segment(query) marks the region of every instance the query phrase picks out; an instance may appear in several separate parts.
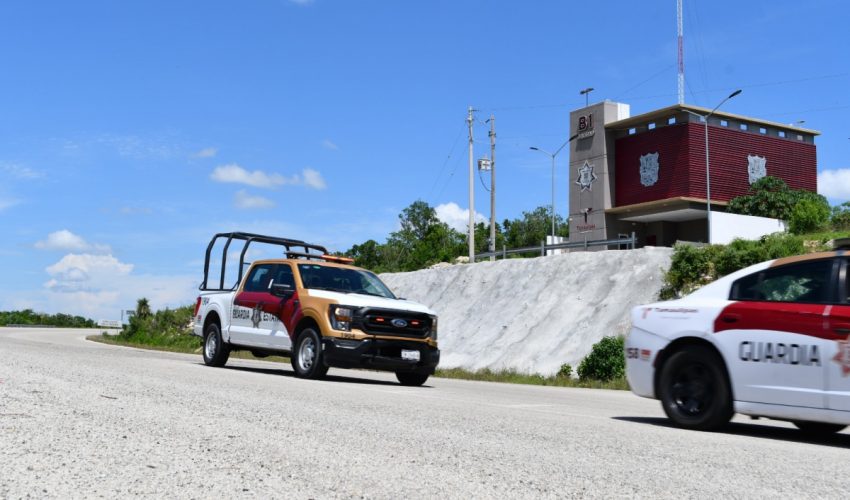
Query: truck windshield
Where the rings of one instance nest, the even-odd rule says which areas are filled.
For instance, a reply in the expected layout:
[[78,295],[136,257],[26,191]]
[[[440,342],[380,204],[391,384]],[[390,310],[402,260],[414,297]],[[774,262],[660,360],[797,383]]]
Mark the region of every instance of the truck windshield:
[[393,299],[397,298],[376,275],[364,270],[341,268],[306,263],[298,265],[304,288],[326,290],[347,293],[353,293],[378,296]]

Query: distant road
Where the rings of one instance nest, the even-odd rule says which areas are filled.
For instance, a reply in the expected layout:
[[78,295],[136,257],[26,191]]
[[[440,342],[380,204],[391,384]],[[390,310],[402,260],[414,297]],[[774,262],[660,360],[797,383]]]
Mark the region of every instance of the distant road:
[[391,374],[332,370],[327,381],[295,380],[288,365],[235,359],[223,370],[203,366],[200,356],[156,352],[97,344],[83,339],[94,330],[0,328],[0,497],[123,497],[128,495],[207,498],[231,497],[290,498],[547,498],[570,497],[845,497],[850,474],[850,434],[842,433],[823,443],[804,439],[787,423],[737,418],[726,433],[689,432],[669,427],[658,403],[620,391],[570,389],[433,379],[423,388],[399,387]]

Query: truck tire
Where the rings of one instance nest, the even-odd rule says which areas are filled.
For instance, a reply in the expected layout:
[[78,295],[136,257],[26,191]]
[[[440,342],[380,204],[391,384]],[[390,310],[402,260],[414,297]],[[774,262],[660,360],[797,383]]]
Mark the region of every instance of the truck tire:
[[396,376],[401,385],[408,386],[420,386],[424,384],[427,380],[431,374],[426,373],[416,372],[400,372],[396,372]]
[[319,379],[325,376],[328,370],[328,366],[324,364],[322,357],[322,349],[321,340],[317,332],[313,328],[309,327],[302,330],[297,338],[291,361],[296,376],[300,378],[313,379]]
[[664,410],[668,417],[677,425],[684,428],[696,430],[714,430],[728,423],[734,413],[731,392],[722,362],[716,353],[704,346],[689,346],[671,355],[662,368],[660,376],[659,395]]
[[205,330],[203,349],[203,358],[206,365],[216,367],[221,367],[225,365],[229,357],[230,351],[230,346],[223,341],[219,325],[214,322],[210,322],[207,326]]

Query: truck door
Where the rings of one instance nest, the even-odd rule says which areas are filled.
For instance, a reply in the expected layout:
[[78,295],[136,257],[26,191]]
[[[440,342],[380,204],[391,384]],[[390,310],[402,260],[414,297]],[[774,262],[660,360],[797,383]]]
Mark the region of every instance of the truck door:
[[235,297],[232,310],[231,335],[232,342],[239,344],[265,347],[269,346],[268,338],[273,322],[271,317],[265,313],[266,306],[272,302],[276,303],[280,301],[270,294],[269,289],[278,264],[254,264]]

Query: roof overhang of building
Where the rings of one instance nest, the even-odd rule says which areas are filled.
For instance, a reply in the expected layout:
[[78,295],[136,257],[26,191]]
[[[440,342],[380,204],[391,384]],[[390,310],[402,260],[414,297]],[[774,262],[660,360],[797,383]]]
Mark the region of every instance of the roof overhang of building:
[[[604,213],[616,216],[619,220],[644,223],[655,222],[681,222],[706,218],[706,199],[683,197],[672,198],[606,209]],[[712,206],[722,207],[727,205],[727,202],[712,201]]]
[[[639,115],[634,116],[621,120],[605,124],[606,130],[625,130],[651,122],[669,118],[670,116],[680,112],[692,112],[699,115],[708,115],[712,110],[708,108],[684,104],[680,105],[677,104]],[[793,131],[814,136],[820,135],[819,131],[794,126],[725,112],[717,109],[712,116],[743,122],[767,126],[779,129]]]

